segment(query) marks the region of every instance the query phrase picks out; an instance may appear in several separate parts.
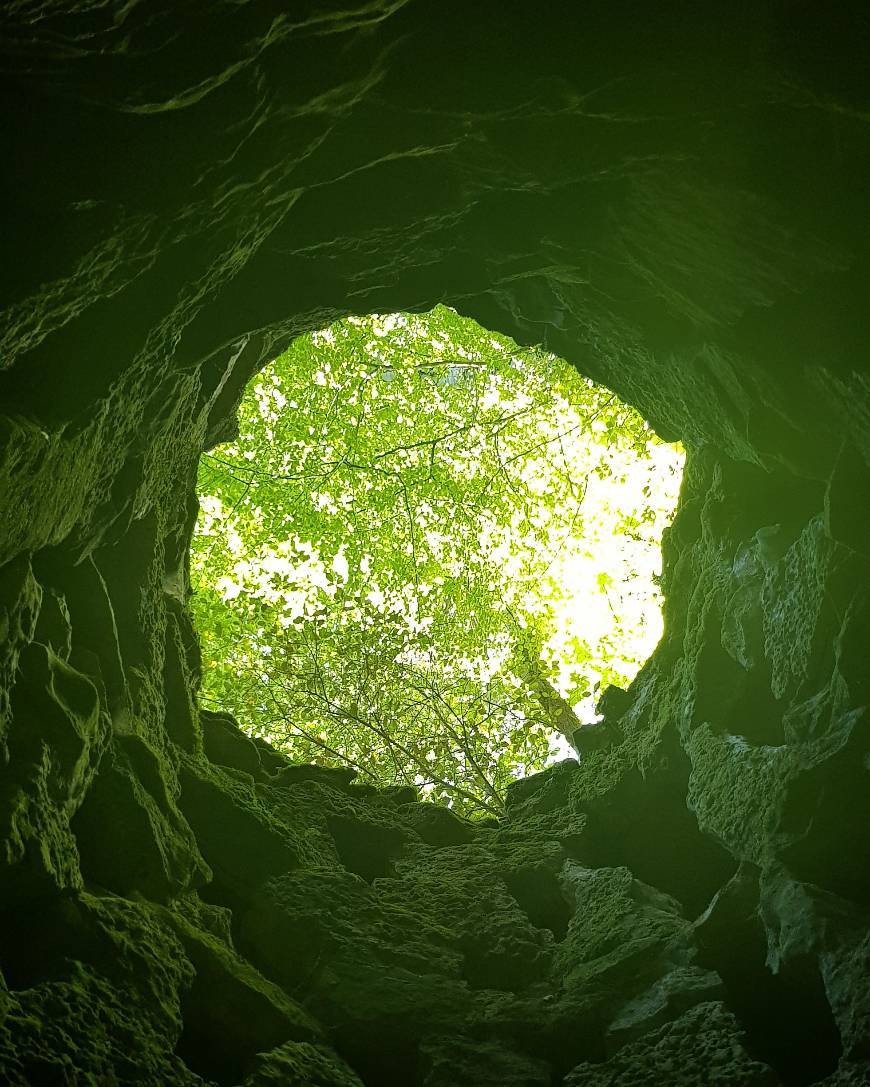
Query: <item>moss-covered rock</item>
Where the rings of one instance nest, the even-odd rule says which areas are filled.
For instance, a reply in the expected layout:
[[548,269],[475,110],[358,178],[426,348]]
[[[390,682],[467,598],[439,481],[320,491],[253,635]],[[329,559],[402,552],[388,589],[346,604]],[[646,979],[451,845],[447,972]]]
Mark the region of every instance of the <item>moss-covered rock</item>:
[[[0,1077],[10,1084],[439,1087],[457,1084],[837,1084],[867,1083],[870,775],[868,533],[870,389],[866,363],[868,114],[866,5],[674,3],[640,14],[629,0],[566,6],[557,19],[536,5],[375,3],[364,5],[175,4],[15,2],[2,11],[7,176],[0,332]],[[474,825],[402,788],[379,790],[333,768],[290,767],[281,753],[195,701],[202,662],[186,604],[198,456],[234,431],[233,411],[247,379],[298,335],[352,312],[426,308],[441,301],[525,343],[543,343],[616,391],[688,451],[680,508],[663,544],[664,639],[629,689],[603,695],[604,722],[577,735],[577,758],[511,787],[505,818]]]
[[702,1003],[669,1023],[629,1046],[599,1066],[584,1064],[571,1071],[564,1081],[565,1087],[647,1087],[667,1083],[677,1087],[695,1087],[700,1084],[716,1087],[776,1087],[778,1080],[770,1069],[749,1057],[743,1047],[739,1025],[721,1003]]

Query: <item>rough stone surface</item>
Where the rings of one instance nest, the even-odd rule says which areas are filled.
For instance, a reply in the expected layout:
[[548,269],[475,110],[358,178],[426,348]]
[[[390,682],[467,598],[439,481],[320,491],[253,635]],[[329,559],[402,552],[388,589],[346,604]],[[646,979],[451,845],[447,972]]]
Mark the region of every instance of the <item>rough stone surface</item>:
[[[866,3],[596,2],[563,6],[385,0],[347,5],[19,0],[2,6],[0,78],[6,112],[0,345],[0,1080],[21,1087],[100,1085],[367,1087],[625,1087],[646,1083],[854,1087],[870,1082],[870,787],[870,380],[865,327],[870,284],[868,13]],[[321,768],[295,767],[224,715],[197,708],[200,655],[185,604],[198,456],[233,433],[235,408],[247,379],[298,334],[349,313],[427,308],[441,301],[526,343],[544,343],[626,398],[688,454],[680,507],[664,543],[665,637],[630,689],[604,695],[602,724],[577,734],[578,757],[512,787],[502,822],[475,826],[402,790],[372,790]]]
[[768,1087],[778,1082],[770,1069],[748,1058],[743,1049],[737,1024],[720,1003],[702,1004],[622,1050],[617,1056],[598,1066],[585,1064],[573,1069],[563,1081],[564,1087],[654,1087],[666,1082],[676,1087],[702,1085],[713,1087]]

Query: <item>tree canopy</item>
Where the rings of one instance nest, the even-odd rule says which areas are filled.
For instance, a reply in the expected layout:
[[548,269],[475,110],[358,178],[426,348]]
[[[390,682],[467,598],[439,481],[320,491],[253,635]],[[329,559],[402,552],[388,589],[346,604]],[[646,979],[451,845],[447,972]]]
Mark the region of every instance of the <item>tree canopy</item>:
[[199,476],[200,515],[192,544],[193,607],[205,661],[202,699],[232,712],[244,727],[304,761],[351,765],[377,784],[410,784],[468,814],[501,811],[505,786],[518,774],[539,769],[560,752],[597,690],[630,681],[660,635],[657,585],[661,532],[673,513],[682,465],[681,451],[660,441],[636,412],[540,348],[523,348],[443,306],[428,313],[355,316],[297,340],[253,381],[241,406],[239,438],[202,457]]

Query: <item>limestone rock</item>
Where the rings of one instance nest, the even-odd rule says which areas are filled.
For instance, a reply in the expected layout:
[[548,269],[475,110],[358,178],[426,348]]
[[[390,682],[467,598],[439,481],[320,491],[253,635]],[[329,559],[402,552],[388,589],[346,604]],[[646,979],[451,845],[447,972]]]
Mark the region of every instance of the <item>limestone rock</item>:
[[639,1041],[627,1047],[600,1066],[586,1064],[576,1067],[564,1080],[565,1087],[649,1087],[665,1083],[678,1087],[696,1087],[701,1084],[711,1087],[777,1087],[778,1081],[772,1070],[749,1057],[743,1047],[738,1024],[721,1003],[703,1003]]
[[[17,0],[1,10],[5,187],[0,332],[0,1082],[18,1085],[412,1087],[492,1084],[857,1087],[868,1079],[870,732],[868,545],[870,382],[867,360],[868,5],[702,1],[639,6],[625,0],[562,6],[558,16],[531,3],[191,4]],[[664,638],[629,688],[603,693],[603,723],[579,732],[581,756],[511,786],[504,817],[474,824],[420,800],[408,786],[384,790],[333,767],[291,767],[282,752],[196,704],[202,661],[187,606],[199,454],[234,433],[234,411],[248,379],[300,334],[352,313],[425,309],[443,302],[526,344],[543,344],[616,392],[688,452],[679,509],[663,540]]]
[[242,1087],[363,1087],[362,1082],[349,1066],[336,1054],[327,1049],[304,1042],[287,1042],[279,1047],[257,1056],[254,1070],[245,1078]]

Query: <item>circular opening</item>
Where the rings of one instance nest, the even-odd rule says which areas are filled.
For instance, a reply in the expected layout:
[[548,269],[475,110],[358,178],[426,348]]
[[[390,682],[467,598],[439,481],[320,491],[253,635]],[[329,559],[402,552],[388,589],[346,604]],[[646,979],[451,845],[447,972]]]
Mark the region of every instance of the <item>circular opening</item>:
[[365,783],[409,785],[468,814],[501,812],[507,783],[571,753],[571,734],[595,718],[594,703],[605,687],[629,683],[661,635],[660,572],[662,531],[674,513],[682,466],[682,450],[659,440],[640,416],[609,391],[583,378],[568,363],[538,348],[524,348],[443,306],[428,313],[357,316],[298,339],[251,383],[241,407],[239,437],[202,457],[199,479],[201,513],[192,543],[193,607],[204,650],[203,703],[233,712],[244,728],[282,748],[298,761],[352,765]]

